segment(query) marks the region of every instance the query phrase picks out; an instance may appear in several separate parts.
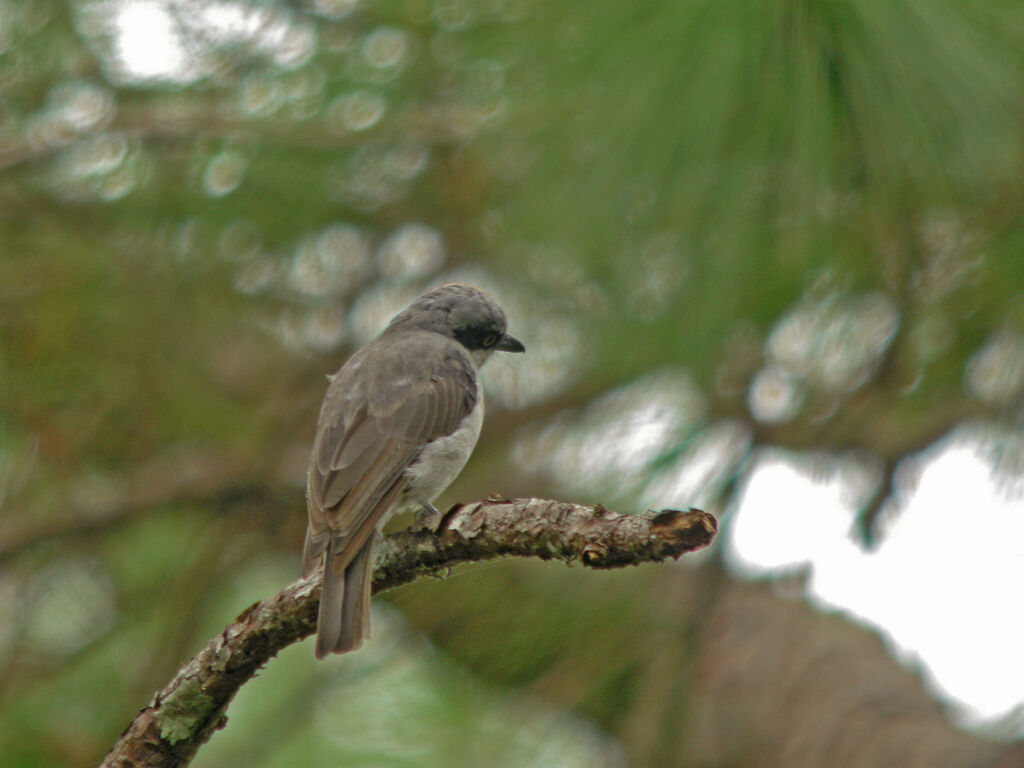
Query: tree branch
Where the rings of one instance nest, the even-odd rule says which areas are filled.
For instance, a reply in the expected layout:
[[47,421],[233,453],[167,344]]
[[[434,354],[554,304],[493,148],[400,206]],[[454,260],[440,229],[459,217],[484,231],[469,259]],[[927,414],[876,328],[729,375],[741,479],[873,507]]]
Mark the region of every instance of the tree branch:
[[[374,585],[375,593],[413,581],[421,576],[441,573],[454,564],[509,555],[580,562],[592,568],[612,568],[673,558],[708,545],[717,531],[716,518],[700,510],[649,512],[642,515],[622,515],[605,509],[557,501],[534,499],[507,500],[494,497],[465,506],[457,505],[442,517],[436,530],[405,530],[385,538],[378,546]],[[101,768],[148,766],[164,768],[187,765],[212,734],[226,723],[225,710],[238,689],[278,652],[314,632],[321,582],[320,572],[297,581],[275,595],[248,608],[230,625],[209,641],[139,713],[103,761]]]

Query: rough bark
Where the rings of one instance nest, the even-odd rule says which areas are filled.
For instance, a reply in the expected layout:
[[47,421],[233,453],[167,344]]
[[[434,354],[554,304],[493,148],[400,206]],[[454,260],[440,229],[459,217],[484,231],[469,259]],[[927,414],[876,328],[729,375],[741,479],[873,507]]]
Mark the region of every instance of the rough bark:
[[[699,510],[650,512],[643,515],[621,515],[602,508],[538,499],[494,499],[455,507],[442,517],[435,530],[407,530],[385,538],[378,548],[373,592],[394,588],[424,575],[440,573],[455,563],[484,560],[507,555],[580,562],[592,568],[612,568],[664,560],[708,545],[718,528],[714,517]],[[107,767],[187,765],[212,733],[226,724],[225,710],[238,689],[281,649],[314,633],[321,578],[320,573],[297,581],[271,597],[250,607],[222,632],[210,640],[138,714],[100,765]]]

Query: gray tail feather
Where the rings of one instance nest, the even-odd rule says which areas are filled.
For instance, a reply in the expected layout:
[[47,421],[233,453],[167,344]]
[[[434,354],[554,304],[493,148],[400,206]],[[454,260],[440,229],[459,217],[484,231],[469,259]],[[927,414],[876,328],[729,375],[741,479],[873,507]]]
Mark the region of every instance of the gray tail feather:
[[303,550],[302,567],[302,573],[303,577],[309,576],[321,562],[323,553],[329,541],[329,535],[322,535],[315,540],[311,532],[308,527],[307,529]]
[[358,649],[370,635],[370,598],[372,583],[373,543],[372,537],[356,554],[341,574],[334,571],[335,546],[328,547],[323,587],[320,603],[317,629],[316,656],[320,660],[330,653],[343,653]]

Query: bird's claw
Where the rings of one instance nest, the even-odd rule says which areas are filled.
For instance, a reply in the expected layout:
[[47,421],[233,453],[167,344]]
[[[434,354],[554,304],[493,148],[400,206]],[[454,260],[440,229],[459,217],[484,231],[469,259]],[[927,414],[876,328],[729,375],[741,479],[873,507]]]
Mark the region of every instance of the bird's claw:
[[420,508],[415,514],[415,518],[413,526],[413,531],[419,531],[426,530],[432,532],[436,532],[441,522],[443,514],[430,503],[423,503]]

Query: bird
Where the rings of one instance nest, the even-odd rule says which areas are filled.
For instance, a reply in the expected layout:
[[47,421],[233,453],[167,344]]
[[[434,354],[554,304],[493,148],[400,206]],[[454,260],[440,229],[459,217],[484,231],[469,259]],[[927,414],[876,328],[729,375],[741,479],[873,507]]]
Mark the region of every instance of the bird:
[[303,576],[308,576],[325,563],[317,626],[315,654],[318,659],[359,649],[370,633],[370,601],[375,542],[386,522],[395,511],[418,510],[437,517],[433,503],[462,470],[478,440],[485,406],[479,370],[494,352],[525,353],[524,344],[506,331],[506,314],[488,292],[465,283],[447,283],[428,290],[397,315],[378,336],[354,353],[331,377],[320,411],[307,474],[308,524],[303,551]]

